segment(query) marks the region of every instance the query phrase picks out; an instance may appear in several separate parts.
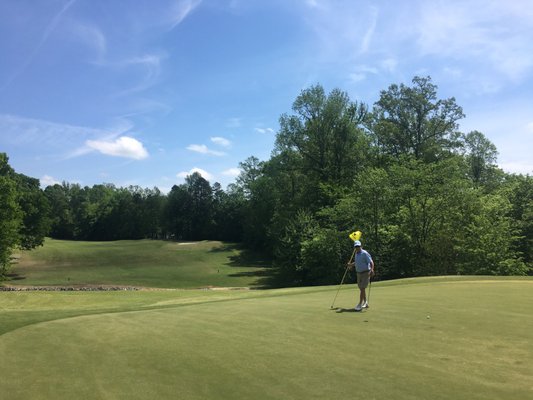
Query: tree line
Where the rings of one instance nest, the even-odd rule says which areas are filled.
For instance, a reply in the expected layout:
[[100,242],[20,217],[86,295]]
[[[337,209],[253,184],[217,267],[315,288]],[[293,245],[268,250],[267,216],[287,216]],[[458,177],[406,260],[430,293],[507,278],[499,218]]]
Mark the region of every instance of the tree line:
[[16,173],[8,166],[6,154],[0,158],[0,199],[2,206],[0,241],[4,271],[9,263],[10,249],[17,247],[28,249],[40,245],[45,235],[60,239],[84,240],[155,239],[193,240],[210,239],[242,243],[271,257],[276,280],[285,285],[318,285],[338,282],[351,252],[350,231],[363,231],[363,244],[375,257],[378,275],[383,279],[424,275],[465,274],[527,275],[531,273],[533,264],[533,182],[529,175],[507,174],[496,166],[497,149],[480,131],[460,132],[458,122],[465,116],[454,98],[440,99],[430,77],[414,77],[410,85],[391,85],[380,93],[379,100],[371,107],[363,103],[351,101],[346,92],[336,88],[327,94],[320,84],[303,90],[293,103],[292,113],[282,114],[274,148],[270,160],[262,161],[252,156],[240,163],[241,175],[224,191],[218,183],[212,185],[197,173],[188,176],[184,184],[174,186],[167,195],[157,190],[137,187],[118,188],[110,184],[95,185],[91,188],[65,183],[40,190],[36,180]]

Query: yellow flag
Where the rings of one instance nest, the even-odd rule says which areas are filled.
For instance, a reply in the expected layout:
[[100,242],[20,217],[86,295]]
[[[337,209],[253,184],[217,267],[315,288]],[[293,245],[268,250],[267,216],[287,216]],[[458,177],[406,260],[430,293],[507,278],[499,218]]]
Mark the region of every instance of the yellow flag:
[[356,232],[352,232],[349,236],[353,241],[360,240],[361,236],[362,236],[362,232],[360,231],[354,231]]

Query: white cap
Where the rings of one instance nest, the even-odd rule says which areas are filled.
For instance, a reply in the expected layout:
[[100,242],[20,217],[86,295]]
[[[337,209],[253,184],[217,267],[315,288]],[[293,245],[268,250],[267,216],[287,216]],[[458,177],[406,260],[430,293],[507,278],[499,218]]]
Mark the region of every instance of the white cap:
[[354,242],[354,247],[356,247],[361,246],[361,242],[357,240],[355,241]]

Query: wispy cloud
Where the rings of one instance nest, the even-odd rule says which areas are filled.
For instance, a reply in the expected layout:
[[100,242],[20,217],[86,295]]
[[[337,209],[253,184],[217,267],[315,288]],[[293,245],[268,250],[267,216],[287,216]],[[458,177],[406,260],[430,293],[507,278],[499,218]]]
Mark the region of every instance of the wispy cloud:
[[370,23],[366,30],[362,40],[360,49],[361,53],[366,53],[370,47],[371,43],[377,23],[379,13],[377,7],[371,7],[370,12]]
[[47,148],[62,148],[78,145],[80,140],[89,137],[97,137],[109,134],[109,131],[87,127],[78,126],[35,119],[6,114],[0,114],[0,131],[2,134],[0,137],[0,144],[3,140],[16,146]]
[[194,10],[196,8],[201,4],[202,0],[182,0],[180,1],[176,1],[173,5],[171,9],[169,10],[169,14],[171,25],[170,29],[172,30],[177,26],[191,14]]
[[89,60],[97,65],[104,63],[105,58],[107,51],[107,39],[101,29],[94,25],[80,22],[72,19],[69,24],[70,32],[73,37],[77,38],[79,42],[94,50],[94,56]]
[[275,132],[275,130],[271,128],[256,128],[258,127],[254,128],[255,131],[262,134],[274,134]]
[[327,63],[344,59],[346,63],[354,62],[360,55],[365,53],[371,48],[379,16],[379,8],[372,6],[368,6],[360,2],[343,2],[343,6],[339,7],[330,3],[314,1],[307,1],[308,10],[305,14],[305,20],[315,36],[314,42],[317,53],[313,56],[321,62]]
[[422,2],[421,7],[420,21],[417,27],[417,43],[422,54],[445,58],[453,58],[483,68],[476,68],[476,74],[488,68],[490,72],[495,72],[512,81],[517,81],[523,78],[533,67],[533,3],[526,1],[522,1],[522,12],[518,14],[509,9],[506,3],[494,1],[478,1],[456,2]]
[[231,141],[223,137],[211,137],[210,140],[214,143],[218,145],[226,148],[231,146]]
[[128,119],[122,118],[117,119],[112,127],[105,129],[77,126],[10,115],[0,115],[0,131],[4,134],[0,138],[0,143],[5,142],[18,147],[35,149],[44,152],[54,149],[54,151],[64,153],[66,159],[78,157],[96,151],[107,155],[137,159],[142,159],[148,157],[148,152],[138,140],[123,134],[133,128],[133,124]]
[[121,91],[115,94],[116,97],[122,97],[141,92],[153,87],[158,81],[161,70],[161,65],[162,59],[166,57],[166,55],[151,54],[144,54],[146,55],[128,58],[114,63],[107,64],[123,70],[133,75],[136,67],[140,75],[136,84],[129,88]]
[[226,127],[231,128],[238,128],[242,126],[242,118],[236,117],[231,117],[233,118],[229,118],[226,122]]
[[67,10],[78,0],[70,0],[63,5],[63,6],[54,16],[48,24],[45,29],[40,39],[30,54],[26,59],[24,63],[16,70],[6,82],[3,86],[0,86],[0,91],[1,91],[11,84],[13,81],[17,79],[19,75],[23,73],[33,61],[36,56],[47,41],[52,32],[56,29],[56,27],[60,22],[63,16]]
[[349,75],[350,81],[354,82],[355,83],[365,80],[369,74],[375,75],[379,73],[379,72],[378,68],[374,67],[370,67],[366,65],[359,65],[354,68],[354,72],[350,74]]
[[381,61],[380,64],[381,68],[386,71],[390,73],[395,72],[396,69],[398,65],[398,60],[392,56]]
[[210,155],[218,156],[222,156],[226,155],[226,153],[213,150],[209,149],[206,145],[190,144],[192,145],[187,146],[187,150],[203,154]]

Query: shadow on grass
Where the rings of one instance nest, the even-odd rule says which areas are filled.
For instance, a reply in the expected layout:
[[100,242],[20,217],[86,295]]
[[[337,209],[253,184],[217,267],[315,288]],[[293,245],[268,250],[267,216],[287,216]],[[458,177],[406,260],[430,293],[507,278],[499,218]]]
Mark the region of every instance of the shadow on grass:
[[26,277],[22,275],[20,275],[16,273],[7,273],[9,274],[5,274],[6,280],[4,281],[13,281],[22,280],[26,279]]
[[342,313],[346,312],[355,313],[360,313],[360,314],[364,312],[365,311],[356,311],[355,308],[345,308],[337,307],[332,309],[333,310],[337,313]]
[[236,255],[229,255],[229,261],[226,265],[237,268],[249,268],[249,271],[241,271],[229,274],[230,277],[246,277],[257,278],[252,285],[253,289],[270,289],[284,287],[274,268],[272,268],[272,260],[268,257],[261,253],[256,251],[250,250],[237,243],[231,243],[209,250],[212,252],[221,252],[236,251]]

